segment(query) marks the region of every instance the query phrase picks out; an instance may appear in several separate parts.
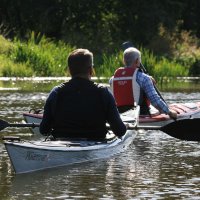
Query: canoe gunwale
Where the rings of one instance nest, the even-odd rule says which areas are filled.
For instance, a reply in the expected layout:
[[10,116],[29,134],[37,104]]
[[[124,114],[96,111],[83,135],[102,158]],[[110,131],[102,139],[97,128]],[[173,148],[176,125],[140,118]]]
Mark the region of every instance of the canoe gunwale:
[[4,144],[17,147],[16,146],[20,148],[35,149],[46,151],[59,151],[63,152],[70,151],[77,151],[75,152],[82,151],[88,151],[95,150],[112,147],[115,146],[116,143],[119,143],[119,140],[123,141],[117,137],[114,141],[97,143],[91,145],[75,146],[77,145],[73,146],[71,144],[71,146],[66,143],[66,145],[62,144],[58,145],[58,144],[54,146],[49,146],[47,142],[46,141],[46,145],[42,144],[43,142],[40,144],[36,142],[25,142],[23,141],[19,142],[15,142],[5,141]]
[[[94,160],[107,158],[115,155],[125,150],[132,142],[137,133],[136,131],[132,131],[128,130],[122,139],[118,138],[113,141],[108,143],[98,144],[92,146],[82,147],[63,147],[59,149],[58,147],[40,148],[35,148],[33,144],[37,142],[17,142],[5,141],[4,143],[12,164],[13,168],[17,174],[27,173],[37,171],[60,167],[69,165],[73,164],[86,162]],[[30,146],[25,145],[29,144]],[[42,146],[37,146],[40,147]]]

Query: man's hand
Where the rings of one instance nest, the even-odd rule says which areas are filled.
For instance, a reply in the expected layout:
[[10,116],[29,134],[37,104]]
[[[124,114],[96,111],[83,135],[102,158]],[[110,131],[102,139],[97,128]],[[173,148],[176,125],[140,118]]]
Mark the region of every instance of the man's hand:
[[155,86],[156,82],[155,79],[151,76],[149,76]]
[[168,115],[171,116],[169,117],[175,120],[176,118],[177,120],[177,113],[175,111],[171,110],[170,111]]

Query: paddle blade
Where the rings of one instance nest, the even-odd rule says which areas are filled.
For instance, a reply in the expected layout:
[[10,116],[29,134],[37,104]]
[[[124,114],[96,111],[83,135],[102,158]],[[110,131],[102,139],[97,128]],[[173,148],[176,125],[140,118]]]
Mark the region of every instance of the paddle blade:
[[41,125],[38,123],[10,123],[1,119],[0,120],[0,131],[8,127],[30,127],[33,128],[38,127]]
[[200,132],[199,128],[200,122],[200,118],[195,118],[197,119],[186,119],[175,121],[167,125],[160,128],[160,130],[168,134],[169,135],[178,139],[190,141],[200,141]]
[[1,119],[0,120],[0,131],[8,127],[9,125],[9,123]]

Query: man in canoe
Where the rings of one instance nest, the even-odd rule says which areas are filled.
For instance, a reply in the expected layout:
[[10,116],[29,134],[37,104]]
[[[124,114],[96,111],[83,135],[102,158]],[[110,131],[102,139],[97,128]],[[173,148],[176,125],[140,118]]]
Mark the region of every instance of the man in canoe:
[[68,57],[68,67],[72,78],[67,82],[61,84],[53,88],[46,101],[44,108],[44,113],[42,121],[40,125],[40,132],[44,135],[52,135],[56,138],[76,138],[99,139],[105,139],[107,131],[106,123],[109,123],[112,131],[119,137],[123,136],[126,131],[126,127],[120,117],[114,98],[107,88],[97,84],[90,80],[93,73],[93,55],[88,49],[75,49]]
[[156,90],[154,86],[154,79],[150,76],[146,74],[140,69],[141,61],[141,52],[137,49],[133,47],[129,47],[124,51],[123,56],[123,60],[126,67],[121,67],[116,70],[113,77],[110,79],[110,83],[119,111],[122,112],[126,111],[134,106],[135,101],[140,107],[140,114],[150,114],[150,104],[152,104],[159,112],[167,114],[172,118],[175,119],[177,118],[177,113],[169,109],[166,103],[161,97]]

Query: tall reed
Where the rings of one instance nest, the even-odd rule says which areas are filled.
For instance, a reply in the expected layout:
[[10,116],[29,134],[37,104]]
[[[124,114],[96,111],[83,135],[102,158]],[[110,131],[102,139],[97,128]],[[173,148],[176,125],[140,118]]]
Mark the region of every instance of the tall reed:
[[[72,50],[76,48],[69,45],[61,41],[56,42],[49,39],[39,34],[31,33],[28,41],[22,41],[17,38],[12,42],[9,41],[4,38],[0,37],[0,76],[5,76],[69,76],[69,74],[66,70],[66,59],[68,55]],[[156,57],[153,53],[146,49],[141,47],[140,49],[142,53],[142,61],[148,72],[150,74],[156,78],[163,80],[163,77],[187,76],[189,69],[174,61],[171,61],[165,58],[161,57]],[[111,77],[114,73],[117,68],[123,66],[123,51],[117,51],[110,54],[94,55],[95,72],[97,77]]]
[[97,66],[95,68],[96,76],[100,77],[104,76],[105,77],[109,77],[113,75],[116,69],[123,65],[122,60],[122,52],[116,52],[116,53],[109,55],[105,54],[105,53],[98,59],[99,63],[96,63]]

